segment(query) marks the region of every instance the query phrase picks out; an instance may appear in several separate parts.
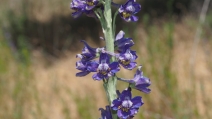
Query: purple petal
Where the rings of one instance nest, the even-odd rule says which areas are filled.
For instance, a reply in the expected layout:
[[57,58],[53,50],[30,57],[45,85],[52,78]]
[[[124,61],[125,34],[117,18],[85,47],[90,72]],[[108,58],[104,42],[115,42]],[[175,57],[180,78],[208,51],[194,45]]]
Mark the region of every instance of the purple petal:
[[98,109],[102,112],[101,113],[102,118],[100,119],[112,119],[111,110],[110,112],[110,107],[108,106],[106,106],[106,110],[105,110],[102,108]]
[[121,30],[116,36],[116,39],[114,40],[118,40],[124,38],[125,33]]
[[78,77],[80,77],[85,76],[91,72],[88,71],[82,71],[84,72],[80,72],[75,75]]
[[136,85],[137,85],[141,84],[146,86],[147,84],[147,86],[151,85],[150,79],[146,77],[143,76],[139,78],[140,79],[136,81]]
[[119,110],[117,111],[117,115],[120,119],[121,118],[123,117],[122,112],[123,111]]
[[122,4],[118,10],[120,14],[121,13],[124,12],[124,8]]
[[[138,113],[138,109],[134,108],[136,109],[130,109],[131,113],[131,115],[134,115]],[[132,116],[128,119],[133,119],[133,116]]]
[[77,61],[76,64],[76,69],[80,70],[84,70],[83,71],[87,69],[86,65],[87,64],[81,61]]
[[82,40],[80,41],[83,42],[85,46],[85,48],[83,48],[82,52],[86,52],[87,53],[85,50],[86,47],[90,53],[95,55],[96,53],[96,48],[93,48],[88,45],[86,41]]
[[78,18],[81,14],[82,16],[82,13],[83,12],[80,11],[72,13],[72,15],[74,18]]
[[99,62],[101,63],[105,63],[109,64],[110,60],[110,59],[108,55],[108,54],[105,53],[101,53],[100,55]]
[[85,12],[86,16],[91,17],[97,18],[97,17],[94,12],[93,10],[89,10],[89,11],[86,10]]
[[136,53],[136,51],[130,50],[130,52],[133,56],[133,59],[131,60],[136,60],[138,57]]
[[[123,39],[116,40],[114,43],[117,48],[118,46],[119,52],[121,49],[122,53],[124,51],[128,49],[134,45],[134,43],[132,39],[133,38],[121,38]],[[122,50],[123,50],[123,51],[122,51]]]
[[96,73],[91,77],[95,80],[98,80],[99,81],[103,79],[104,78],[101,74],[97,73]]
[[77,53],[76,58],[78,58],[82,59],[84,57],[80,54],[78,54]]
[[136,0],[128,0],[124,5],[124,6],[128,6],[133,4],[135,1]]
[[136,12],[135,11],[135,7],[133,6],[133,2],[128,2],[128,3],[125,7],[126,11],[132,13]]
[[87,66],[87,70],[91,72],[96,72],[99,64],[95,61],[92,61],[88,63]]
[[132,97],[131,90],[132,89],[128,87],[127,89],[126,87],[125,91],[124,89],[120,95],[120,97],[119,97],[122,101],[126,99],[131,99]]
[[137,63],[135,62],[131,62],[131,63],[127,65],[121,64],[125,69],[131,70],[137,66]]
[[119,71],[120,70],[119,63],[117,62],[112,62],[109,66],[111,70],[112,73],[115,73]]
[[141,85],[137,85],[134,87],[138,90],[148,94],[149,93],[151,92],[151,89],[147,88],[148,86]]
[[86,8],[86,10],[92,10],[95,6],[94,5],[92,6],[87,5]]
[[135,10],[134,14],[138,13],[141,9],[141,5],[138,3],[134,3],[133,5],[135,9]]
[[118,114],[116,115],[120,116],[121,119],[127,119],[130,115],[131,117],[131,111],[130,110],[126,112],[127,111],[118,110]]
[[138,96],[135,97],[130,100],[134,103],[133,104],[132,108],[138,108],[144,104],[142,100],[142,97]]
[[138,17],[133,15],[130,17],[131,18],[127,20],[134,22],[138,21]]
[[122,103],[120,100],[117,99],[113,100],[111,107],[113,111],[114,109],[115,111],[119,109],[118,108]]

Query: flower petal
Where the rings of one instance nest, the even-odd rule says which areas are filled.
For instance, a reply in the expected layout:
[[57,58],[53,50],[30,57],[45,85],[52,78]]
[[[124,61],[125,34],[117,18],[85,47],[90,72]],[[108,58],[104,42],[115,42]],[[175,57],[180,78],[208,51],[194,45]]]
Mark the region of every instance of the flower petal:
[[80,77],[85,76],[91,72],[88,71],[82,71],[84,72],[80,72],[75,75],[78,77]]
[[133,5],[135,9],[135,10],[134,14],[138,13],[141,9],[141,5],[138,3],[134,3]]
[[111,70],[112,73],[115,73],[119,71],[120,70],[119,63],[117,62],[112,62],[109,66]]
[[112,114],[111,113],[109,105],[108,107],[107,105],[105,110],[102,108],[98,109],[102,112],[101,113],[102,118],[99,119],[112,119]]
[[77,61],[76,64],[76,69],[81,70],[83,71],[87,69],[86,64],[86,63],[81,61]]
[[127,89],[126,87],[126,89],[121,92],[123,93],[121,93],[119,98],[123,101],[124,100],[127,98],[127,99],[131,99],[132,98],[131,89],[129,86]]
[[87,66],[87,70],[91,72],[96,72],[99,64],[97,63],[99,62],[93,61],[92,61],[88,63]]
[[103,79],[104,78],[101,74],[97,73],[96,73],[91,77],[95,80],[98,80],[99,81]]
[[148,88],[149,84],[145,84],[145,87],[143,83],[143,85],[141,84],[142,85],[137,85],[134,87],[138,90],[148,94],[149,93],[151,92],[151,89]]
[[84,53],[88,53],[88,52],[92,54],[96,54],[96,48],[93,48],[89,46],[85,40],[81,40],[81,42],[83,42],[85,46],[84,47],[82,51]]
[[82,16],[82,13],[83,12],[80,11],[72,13],[72,15],[74,18],[78,18],[81,14]]
[[131,16],[129,21],[135,22],[138,21],[138,17],[133,15]]
[[87,5],[86,8],[86,10],[92,10],[95,6],[94,5],[92,6]]
[[109,64],[110,60],[109,56],[107,55],[109,54],[103,53],[100,54],[99,63],[105,63]]
[[138,108],[144,104],[142,100],[142,97],[138,96],[135,97],[130,100],[133,102],[133,106],[130,108]]
[[137,65],[137,63],[135,62],[131,62],[131,63],[127,65],[121,64],[124,68],[130,70],[134,69]]
[[123,33],[125,32],[121,30],[116,36],[116,39],[114,40],[118,40],[124,38],[125,33]]
[[114,109],[115,111],[118,110],[118,109],[122,102],[120,100],[117,99],[113,100],[111,107],[113,111]]

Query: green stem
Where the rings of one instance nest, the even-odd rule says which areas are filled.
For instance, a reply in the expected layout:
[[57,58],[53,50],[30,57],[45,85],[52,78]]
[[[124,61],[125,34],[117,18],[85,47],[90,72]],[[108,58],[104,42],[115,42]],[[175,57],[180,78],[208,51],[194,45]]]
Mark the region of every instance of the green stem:
[[114,15],[113,20],[113,34],[114,32],[113,36],[115,37],[116,25],[115,26],[116,17],[118,14],[118,10],[117,10]]
[[[110,52],[114,52],[114,35],[113,35],[114,33],[112,25],[112,21],[111,4],[111,0],[105,0],[104,11],[104,19],[105,21],[103,27],[103,31],[106,43],[106,50]],[[107,83],[104,83],[104,87],[107,94],[108,100],[111,106],[113,100],[117,98],[116,90],[116,86],[117,78],[114,76],[109,78]],[[117,115],[116,113],[112,113],[113,119],[117,119]],[[115,60],[115,59],[113,56],[111,59],[111,62]]]

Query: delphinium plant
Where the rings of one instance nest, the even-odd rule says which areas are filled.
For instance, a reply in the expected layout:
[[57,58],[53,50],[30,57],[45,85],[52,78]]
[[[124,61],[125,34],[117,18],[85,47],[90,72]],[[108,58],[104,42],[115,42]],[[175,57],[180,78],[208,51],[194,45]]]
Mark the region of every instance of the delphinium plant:
[[[99,81],[103,81],[103,85],[106,92],[109,104],[104,109],[100,107],[101,115],[101,119],[132,119],[138,111],[140,107],[144,104],[141,96],[132,97],[131,90],[136,89],[142,92],[146,93],[150,93],[151,90],[148,88],[151,84],[150,79],[144,76],[142,70],[141,71],[142,65],[137,66],[136,60],[137,58],[136,51],[131,50],[131,48],[134,44],[132,38],[126,38],[124,31],[120,31],[116,36],[115,31],[116,26],[115,21],[118,14],[121,18],[127,22],[134,22],[138,21],[138,17],[134,15],[141,10],[141,5],[134,0],[128,0],[125,4],[121,5],[117,4],[110,0],[73,0],[70,4],[70,8],[75,11],[71,14],[75,18],[77,18],[83,14],[84,14],[90,17],[93,17],[99,20],[101,24],[104,36],[103,40],[104,40],[107,46],[100,48],[93,48],[89,46],[86,42],[82,40],[82,43],[84,43],[84,47],[81,54],[76,55],[80,60],[76,62],[76,68],[81,71],[75,75],[78,77],[82,77],[92,72],[94,73],[92,77],[95,80]],[[116,74],[120,69],[122,67],[128,70],[131,70],[137,67],[137,71],[132,79],[125,79],[118,76]],[[128,83],[129,85],[126,89],[120,92],[116,89],[117,80],[121,82]],[[112,6],[118,8],[112,18],[112,13],[111,8]],[[100,58],[97,60],[95,59]]]

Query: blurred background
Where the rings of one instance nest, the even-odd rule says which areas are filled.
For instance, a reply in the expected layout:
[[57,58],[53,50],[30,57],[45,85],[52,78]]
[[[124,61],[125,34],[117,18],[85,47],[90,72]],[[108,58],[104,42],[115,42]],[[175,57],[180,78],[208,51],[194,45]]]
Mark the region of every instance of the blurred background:
[[[98,119],[100,115],[99,107],[104,108],[107,103],[106,97],[102,86],[103,82],[93,81],[91,73],[88,76],[80,78],[74,75],[78,72],[75,68],[75,63],[78,59],[75,58],[76,54],[81,52],[83,45],[80,40],[84,39],[93,47],[104,46],[104,42],[99,39],[102,34],[100,23],[95,19],[84,16],[74,20],[71,16],[72,11],[69,7],[71,0],[1,0],[0,3],[0,102],[0,119]],[[117,33],[121,30],[125,31],[127,37],[132,37],[136,45],[132,48],[137,51],[139,57],[136,62],[143,65],[144,75],[150,78],[152,82],[150,94],[145,94],[137,91],[133,91],[133,95],[141,95],[145,104],[141,108],[135,119],[212,119],[212,34],[212,4],[210,0],[138,0],[141,4],[142,8],[141,12],[137,14],[139,17],[139,22],[135,23],[127,23],[117,16]],[[132,78],[136,70],[128,71],[123,69],[118,75],[125,78]],[[118,81],[118,87],[121,91],[128,85]],[[118,3],[126,3],[122,0],[119,0]]]

